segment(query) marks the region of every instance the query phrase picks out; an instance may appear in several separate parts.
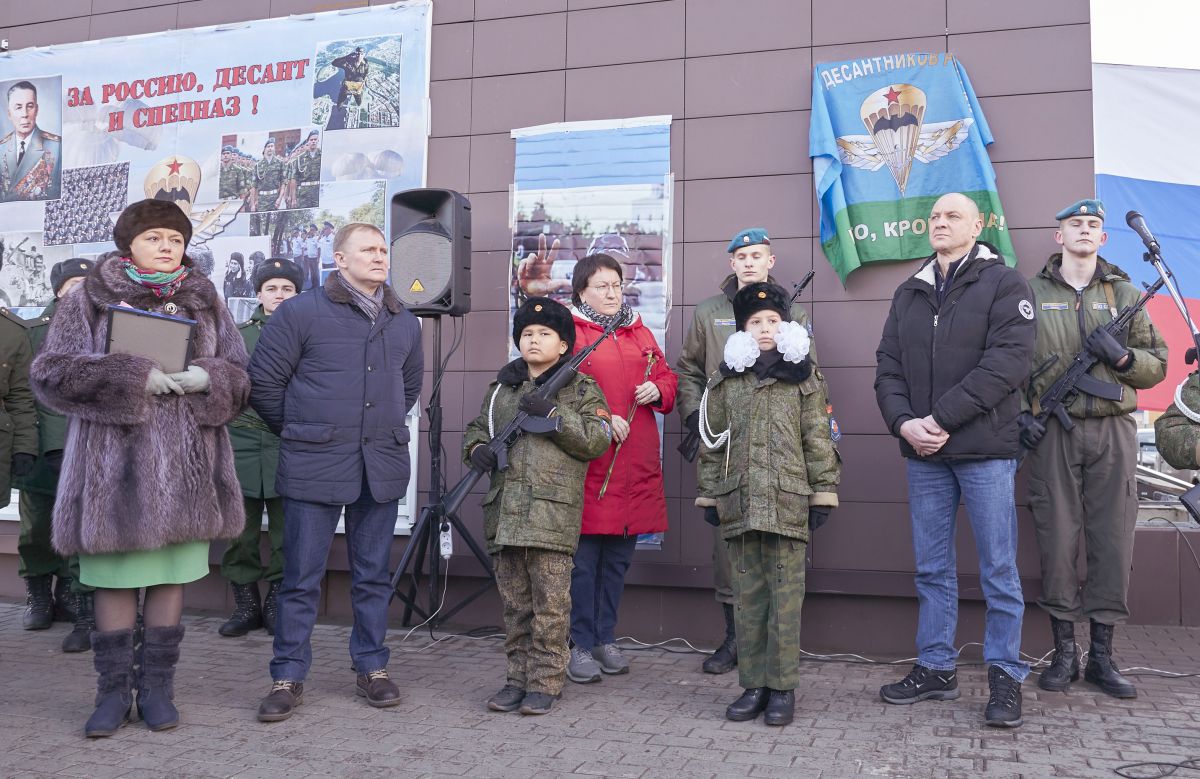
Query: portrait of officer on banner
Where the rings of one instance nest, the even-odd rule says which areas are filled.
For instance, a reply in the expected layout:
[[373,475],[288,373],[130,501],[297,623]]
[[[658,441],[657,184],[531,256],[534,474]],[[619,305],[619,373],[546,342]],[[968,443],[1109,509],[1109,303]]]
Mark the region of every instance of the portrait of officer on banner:
[[61,76],[11,80],[0,82],[0,95],[4,98],[5,112],[0,124],[0,201],[58,200],[60,194],[62,149],[61,132]]

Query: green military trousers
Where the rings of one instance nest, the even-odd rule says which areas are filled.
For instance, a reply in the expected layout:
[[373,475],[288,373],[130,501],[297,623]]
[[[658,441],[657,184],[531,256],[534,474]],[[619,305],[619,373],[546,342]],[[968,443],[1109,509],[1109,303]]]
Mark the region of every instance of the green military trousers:
[[713,563],[715,598],[721,604],[734,604],[734,599],[731,578],[731,563],[726,543],[722,538],[719,526],[713,526]]
[[732,581],[735,603],[735,623],[738,645],[738,668],[741,687],[748,689],[766,687],[780,691],[793,690],[798,686],[799,672],[801,611],[805,590],[806,542],[767,532],[749,531],[726,542],[732,566]]
[[[242,534],[232,540],[222,556],[221,574],[232,583],[240,585],[252,584],[262,580],[273,582],[281,581],[283,573],[283,558],[282,553],[284,520],[283,499],[279,497],[268,499],[247,497],[243,496],[246,521]],[[265,505],[268,518],[268,534],[270,549],[268,564],[263,567],[260,549],[261,520]]]
[[568,644],[571,606],[570,588],[573,559],[569,553],[526,547],[503,547],[493,558],[496,580],[502,603],[506,634],[504,646],[507,659],[507,683],[526,691],[557,695],[562,692],[569,656]]
[[72,580],[72,591],[79,593],[90,592],[95,588],[80,583],[78,557],[63,558],[52,548],[52,517],[55,500],[55,495],[27,490],[20,490],[18,506],[20,520],[20,531],[18,541],[19,575],[23,578],[51,575]]
[[[1122,624],[1128,616],[1127,599],[1138,505],[1135,472],[1137,455],[1136,424],[1130,415],[1074,419],[1075,430],[1068,432],[1056,421],[1049,422],[1044,438],[1028,458],[1030,502],[1040,551],[1043,592],[1038,604],[1054,618],[1073,622],[1088,619],[1107,625]],[[1081,587],[1077,562],[1081,535],[1086,549],[1086,579]]]

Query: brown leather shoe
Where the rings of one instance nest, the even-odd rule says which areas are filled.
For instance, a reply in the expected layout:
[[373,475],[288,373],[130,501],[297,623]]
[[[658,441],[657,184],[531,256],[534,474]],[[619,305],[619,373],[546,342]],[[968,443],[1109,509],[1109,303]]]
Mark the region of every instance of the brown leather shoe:
[[295,708],[302,703],[303,683],[281,680],[273,683],[270,693],[261,701],[257,716],[258,720],[264,722],[273,722],[285,720],[291,716]]
[[365,697],[370,706],[380,708],[398,705],[401,701],[400,692],[396,684],[391,681],[386,670],[382,669],[357,675],[356,691],[358,695]]

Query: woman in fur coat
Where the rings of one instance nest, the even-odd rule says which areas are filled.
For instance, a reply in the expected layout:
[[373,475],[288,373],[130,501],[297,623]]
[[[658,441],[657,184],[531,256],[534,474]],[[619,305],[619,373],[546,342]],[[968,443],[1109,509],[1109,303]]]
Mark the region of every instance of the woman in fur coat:
[[[113,239],[120,253],[101,261],[79,289],[64,297],[31,374],[35,394],[47,406],[69,417],[70,425],[53,522],[53,545],[63,555],[80,554],[80,580],[95,587],[96,632],[91,635],[98,678],[96,709],[84,728],[88,737],[110,736],[127,720],[135,686],[139,712],[151,731],[177,726],[180,717],[173,704],[173,677],[184,629],[180,622],[184,584],[208,574],[208,541],[236,536],[245,524],[242,503],[226,426],[247,404],[249,392],[244,343],[214,285],[192,267],[184,251],[193,231],[189,218],[171,201],[145,200],[129,206],[116,222]],[[106,353],[109,306],[123,306],[195,320],[191,363],[185,371],[167,375],[149,358],[123,353]],[[137,679],[134,674],[134,634],[139,588],[145,587],[144,629]]]

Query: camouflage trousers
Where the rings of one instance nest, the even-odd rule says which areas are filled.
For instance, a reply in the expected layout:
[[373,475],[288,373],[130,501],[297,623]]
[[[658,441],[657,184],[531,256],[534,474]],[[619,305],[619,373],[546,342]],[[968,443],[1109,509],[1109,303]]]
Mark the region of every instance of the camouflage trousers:
[[507,658],[507,683],[528,691],[557,695],[562,692],[569,656],[568,643],[571,606],[570,587],[573,562],[569,553],[526,547],[505,547],[493,557],[497,583],[502,602],[506,636],[504,646]]
[[749,531],[727,542],[732,568],[732,581],[735,605],[735,625],[738,644],[739,683],[746,689],[766,687],[776,690],[794,690],[799,684],[799,671],[801,610],[805,592],[805,569],[806,545],[804,541],[767,532]]

